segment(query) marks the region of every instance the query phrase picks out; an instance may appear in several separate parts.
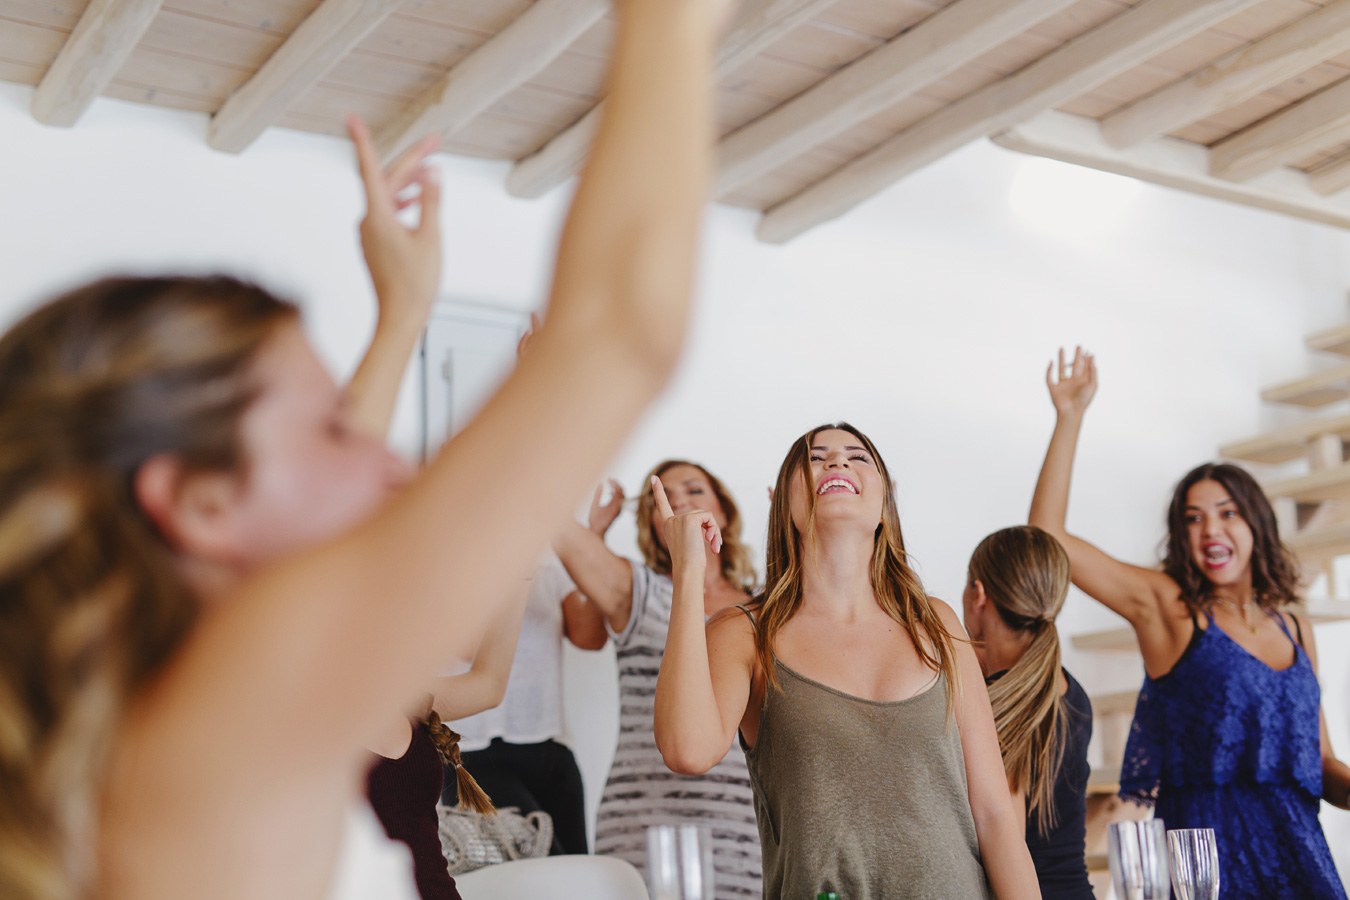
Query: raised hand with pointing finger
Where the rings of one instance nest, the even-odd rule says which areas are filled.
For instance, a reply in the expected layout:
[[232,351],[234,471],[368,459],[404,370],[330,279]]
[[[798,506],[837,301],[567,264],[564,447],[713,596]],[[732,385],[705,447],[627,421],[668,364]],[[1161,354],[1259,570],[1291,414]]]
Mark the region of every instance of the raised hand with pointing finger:
[[719,553],[722,546],[722,535],[713,514],[705,510],[696,509],[676,515],[672,509],[660,478],[652,475],[650,486],[656,508],[656,519],[671,557],[673,571],[691,575],[697,573],[700,577],[707,567],[707,557],[703,547],[709,547],[713,553]]

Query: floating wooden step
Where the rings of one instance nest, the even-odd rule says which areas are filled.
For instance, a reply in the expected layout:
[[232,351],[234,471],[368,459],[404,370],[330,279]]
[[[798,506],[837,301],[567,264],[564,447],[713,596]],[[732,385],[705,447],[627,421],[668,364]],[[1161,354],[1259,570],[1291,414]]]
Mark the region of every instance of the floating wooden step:
[[1284,542],[1298,557],[1299,562],[1306,570],[1318,567],[1339,556],[1350,554],[1350,522],[1302,532],[1284,537]]
[[1074,634],[1071,638],[1072,646],[1078,650],[1091,651],[1137,651],[1138,647],[1135,635],[1132,629],[1128,627],[1119,627],[1099,631],[1085,632]]
[[1307,337],[1305,342],[1307,347],[1312,350],[1350,356],[1350,324],[1338,326],[1321,331]]
[[1313,472],[1309,474],[1270,482],[1263,485],[1266,495],[1272,498],[1289,498],[1300,504],[1306,504],[1337,500],[1350,501],[1350,462],[1335,467]]
[[[1127,626],[1073,634],[1070,641],[1075,649],[1089,651],[1102,651],[1137,652],[1138,644],[1133,630]],[[1313,624],[1320,624],[1350,620],[1350,601],[1320,598],[1309,600],[1297,610],[1307,616]],[[1350,555],[1350,523],[1327,530],[1343,532],[1338,544],[1332,545],[1344,547],[1338,552]],[[1292,549],[1298,549],[1292,540],[1286,540]],[[1095,711],[1098,697],[1092,697]]]
[[[1122,714],[1133,715],[1139,693],[1136,689],[1105,694],[1092,695],[1091,699],[1094,715],[1099,716]],[[1131,632],[1131,642],[1134,636]]]
[[1333,435],[1344,441],[1350,438],[1350,416],[1339,416],[1305,422],[1272,431],[1258,437],[1230,444],[1220,448],[1220,453],[1223,457],[1262,463],[1280,463],[1303,458],[1311,442],[1324,435]]
[[1350,363],[1348,363],[1266,389],[1261,394],[1262,399],[1268,402],[1281,403],[1308,408],[1317,408],[1350,399]]

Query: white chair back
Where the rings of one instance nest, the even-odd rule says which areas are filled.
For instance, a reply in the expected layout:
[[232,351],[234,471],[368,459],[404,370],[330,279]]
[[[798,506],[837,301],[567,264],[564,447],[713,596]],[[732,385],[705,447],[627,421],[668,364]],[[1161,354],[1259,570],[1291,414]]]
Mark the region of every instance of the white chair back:
[[612,857],[567,855],[514,861],[490,866],[456,876],[456,883],[464,900],[612,900],[650,900],[643,878],[631,864]]

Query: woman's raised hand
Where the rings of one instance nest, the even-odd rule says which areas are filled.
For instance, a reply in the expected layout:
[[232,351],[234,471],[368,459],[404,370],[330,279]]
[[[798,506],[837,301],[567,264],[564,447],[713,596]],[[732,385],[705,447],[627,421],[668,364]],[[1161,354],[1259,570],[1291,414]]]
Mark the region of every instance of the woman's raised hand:
[[1084,352],[1081,347],[1076,347],[1072,360],[1067,365],[1063,347],[1058,352],[1057,361],[1050,362],[1046,374],[1046,381],[1054,407],[1060,416],[1081,416],[1090,403],[1097,389],[1097,376],[1094,355]]
[[[439,136],[432,134],[415,143],[386,168],[382,166],[366,124],[357,116],[348,116],[346,124],[355,148],[367,203],[367,212],[360,226],[362,248],[380,306],[379,311],[382,326],[406,322],[421,332],[439,289],[441,269],[440,186],[435,168],[427,165],[427,157],[438,147]],[[399,212],[415,205],[421,207],[415,227],[400,222]]]
[[722,541],[720,530],[712,514],[704,510],[695,510],[678,515],[674,514],[660,479],[654,475],[651,480],[651,488],[655,504],[656,522],[671,557],[673,571],[702,571],[706,565],[706,554],[703,547],[705,543],[716,553],[721,551]]
[[603,536],[620,514],[626,497],[622,487],[617,480],[610,478],[597,486],[588,511],[587,526],[594,533]]

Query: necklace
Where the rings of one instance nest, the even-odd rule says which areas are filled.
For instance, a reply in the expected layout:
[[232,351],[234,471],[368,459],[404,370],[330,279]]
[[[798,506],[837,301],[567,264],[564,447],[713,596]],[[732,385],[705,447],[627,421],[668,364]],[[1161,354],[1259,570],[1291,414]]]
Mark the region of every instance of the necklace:
[[1252,622],[1250,614],[1252,609],[1255,604],[1250,601],[1239,604],[1226,598],[1216,596],[1215,601],[1227,607],[1241,618],[1244,625],[1254,636],[1257,632],[1257,626]]

